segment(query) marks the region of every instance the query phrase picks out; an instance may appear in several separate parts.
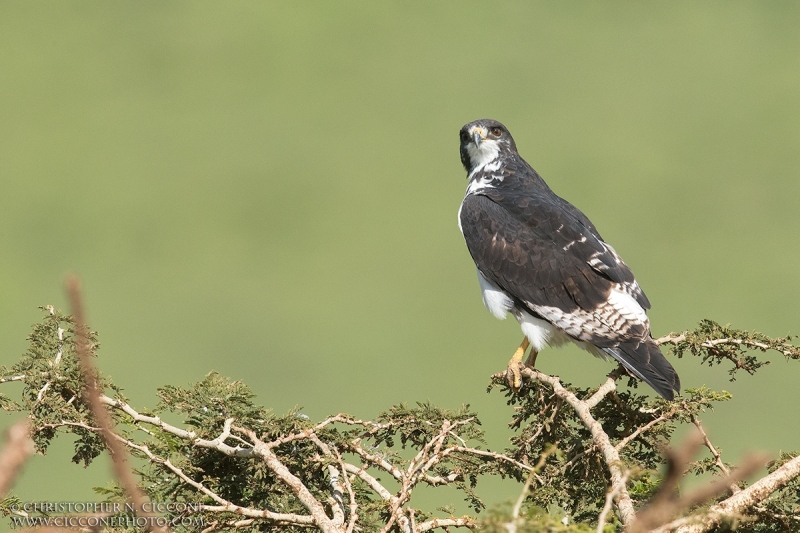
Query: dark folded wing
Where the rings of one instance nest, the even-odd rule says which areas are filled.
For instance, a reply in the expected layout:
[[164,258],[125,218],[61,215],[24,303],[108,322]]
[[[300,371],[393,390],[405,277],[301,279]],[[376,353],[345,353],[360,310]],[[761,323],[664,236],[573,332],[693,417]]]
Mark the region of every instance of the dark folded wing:
[[602,241],[591,226],[587,226],[581,219],[586,217],[568,203],[573,212],[564,207],[565,202],[554,195],[541,196],[519,195],[489,191],[467,196],[462,204],[461,215],[462,230],[469,250],[480,272],[489,280],[524,305],[533,313],[549,321],[573,337],[601,347],[614,346],[626,340],[643,339],[649,335],[649,323],[644,310],[650,306],[629,269],[612,248]]

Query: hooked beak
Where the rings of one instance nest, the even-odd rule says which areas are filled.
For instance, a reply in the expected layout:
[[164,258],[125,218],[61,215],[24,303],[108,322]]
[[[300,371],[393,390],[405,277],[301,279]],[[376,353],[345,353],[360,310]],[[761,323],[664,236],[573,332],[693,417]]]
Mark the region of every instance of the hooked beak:
[[483,128],[479,126],[473,126],[470,131],[473,141],[476,147],[479,147],[483,140],[485,140],[486,136],[485,132]]

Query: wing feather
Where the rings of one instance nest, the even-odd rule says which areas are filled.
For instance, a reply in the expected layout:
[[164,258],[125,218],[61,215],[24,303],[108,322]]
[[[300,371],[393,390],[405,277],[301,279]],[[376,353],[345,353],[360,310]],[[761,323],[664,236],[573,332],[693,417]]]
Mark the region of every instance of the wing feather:
[[[527,195],[499,194],[490,192],[468,195],[462,204],[461,225],[468,248],[480,272],[490,281],[527,306],[531,312],[544,318],[576,338],[600,346],[611,346],[626,340],[645,338],[649,333],[649,323],[640,300],[635,294],[640,291],[631,271],[599,236],[559,203],[547,198]],[[630,293],[642,309],[630,311],[614,301],[613,292]]]

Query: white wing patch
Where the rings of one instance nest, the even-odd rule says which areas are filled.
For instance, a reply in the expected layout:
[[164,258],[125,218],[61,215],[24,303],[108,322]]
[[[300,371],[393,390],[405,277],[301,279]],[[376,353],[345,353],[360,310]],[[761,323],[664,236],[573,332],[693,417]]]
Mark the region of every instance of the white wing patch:
[[572,338],[555,325],[547,321],[533,316],[529,313],[514,307],[513,301],[507,294],[485,278],[478,269],[477,274],[482,293],[484,304],[491,314],[501,320],[507,319],[507,312],[512,312],[519,323],[523,333],[530,342],[532,348],[538,353],[546,347],[558,347],[570,342],[597,357],[607,359],[607,354],[588,342]]
[[623,286],[617,284],[611,291],[607,300],[600,306],[592,310],[579,309],[569,312],[565,312],[559,308],[534,304],[525,302],[530,308],[573,338],[585,341],[591,341],[594,336],[609,339],[619,339],[631,335],[649,334],[649,320],[644,310],[626,290]]
[[611,292],[607,301],[608,306],[618,311],[620,315],[626,318],[627,320],[649,325],[649,320],[644,309],[639,304],[630,293],[625,290],[628,287],[615,287]]

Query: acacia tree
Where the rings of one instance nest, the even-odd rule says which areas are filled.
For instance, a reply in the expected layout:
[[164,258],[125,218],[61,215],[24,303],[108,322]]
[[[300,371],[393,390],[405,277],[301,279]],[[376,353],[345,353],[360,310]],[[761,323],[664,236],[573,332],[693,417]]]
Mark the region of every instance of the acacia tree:
[[[509,389],[502,373],[492,376],[489,388],[503,393],[510,408],[510,444],[503,451],[487,449],[477,415],[467,406],[449,410],[426,403],[392,406],[371,421],[340,413],[316,422],[296,410],[279,416],[253,402],[253,395],[245,384],[211,373],[191,387],[167,386],[158,389],[159,405],[152,411],[136,410],[115,383],[93,369],[98,337],[84,327],[77,291],[73,291],[74,316],[66,316],[49,305],[29,336],[30,348],[14,366],[0,368],[0,383],[22,382],[19,401],[0,394],[0,405],[7,411],[27,413],[26,421],[13,431],[0,458],[0,508],[16,527],[45,524],[50,517],[25,511],[19,499],[5,493],[28,452],[46,453],[52,440],[68,433],[75,437],[73,462],[87,465],[107,449],[111,453],[118,483],[98,490],[110,505],[70,523],[86,530],[230,531],[418,532],[464,528],[493,532],[674,532],[735,531],[758,533],[800,531],[800,455],[786,452],[775,458],[747,457],[737,469],[726,463],[704,430],[700,417],[716,403],[731,400],[730,393],[688,388],[672,402],[618,389],[616,384],[627,375],[617,367],[598,388],[579,388],[530,368],[524,368],[525,387],[518,393]],[[742,371],[751,375],[767,363],[758,352],[777,351],[789,359],[800,360],[800,349],[784,339],[734,329],[705,320],[694,330],[657,339],[678,357],[691,356],[702,364],[727,366],[731,381]],[[470,514],[455,517],[453,508],[423,510],[411,498],[419,485],[455,487],[469,506]],[[499,476],[519,481],[521,494],[513,506],[485,511],[478,486],[483,476]],[[683,477],[714,472],[715,480],[688,493],[678,490]],[[697,430],[682,445],[670,448],[671,437],[679,425],[693,425]],[[744,481],[766,463],[769,473],[749,485]],[[139,459],[137,470],[128,466],[127,453]],[[152,502],[172,502],[170,506],[153,506]],[[162,415],[182,422],[167,424]],[[703,446],[707,457],[695,459]]]

